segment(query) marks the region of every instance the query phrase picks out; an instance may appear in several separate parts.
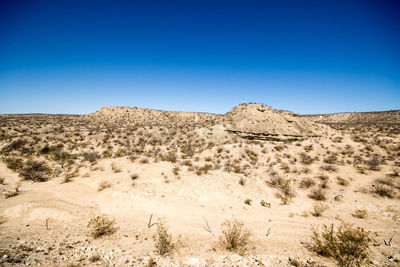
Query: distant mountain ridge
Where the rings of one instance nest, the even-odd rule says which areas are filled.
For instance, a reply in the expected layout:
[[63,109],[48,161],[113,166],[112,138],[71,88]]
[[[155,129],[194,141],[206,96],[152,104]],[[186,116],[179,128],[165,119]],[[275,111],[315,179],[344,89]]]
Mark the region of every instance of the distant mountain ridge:
[[303,115],[303,117],[307,118],[316,122],[329,124],[330,123],[362,124],[400,124],[400,110],[390,110],[388,111],[361,112],[346,112],[342,113],[322,114]]

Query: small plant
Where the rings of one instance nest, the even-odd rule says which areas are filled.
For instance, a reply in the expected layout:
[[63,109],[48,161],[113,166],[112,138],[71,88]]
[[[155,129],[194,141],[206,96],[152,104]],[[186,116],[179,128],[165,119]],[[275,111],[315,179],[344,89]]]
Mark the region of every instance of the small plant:
[[323,225],[322,228],[322,232],[319,232],[313,227],[311,241],[308,245],[308,248],[313,251],[322,256],[330,258],[336,262],[338,266],[361,266],[369,263],[369,245],[372,241],[370,236],[370,232],[367,232],[361,227],[353,228],[348,224],[340,225],[335,231],[333,223],[331,226]]
[[84,159],[84,160],[88,161],[93,164],[94,163],[101,157],[96,152],[88,153],[84,152],[86,153],[82,153],[82,155]]
[[368,213],[366,209],[362,209],[358,208],[359,209],[356,209],[352,215],[353,216],[357,218],[359,218],[364,219],[368,217]]
[[172,173],[176,176],[180,175],[179,174],[180,169],[179,166],[175,166],[172,171],[174,172]]
[[246,181],[242,176],[239,180],[239,184],[243,186],[245,185]]
[[5,192],[5,194],[4,195],[6,199],[16,196],[20,194],[20,190],[19,189],[21,184],[19,183],[17,183],[14,189],[10,191]]
[[147,158],[142,158],[140,161],[140,163],[144,164],[148,164],[149,163],[149,159]]
[[309,164],[313,163],[314,159],[310,157],[310,156],[305,153],[301,153],[300,156],[300,162],[305,165],[311,165]]
[[308,196],[309,198],[319,201],[324,201],[326,200],[325,191],[321,188],[316,189],[312,190],[312,191]]
[[243,202],[246,203],[244,204],[251,205],[252,201],[251,199],[247,199]]
[[337,177],[337,183],[342,186],[347,186],[349,183],[349,181],[343,178],[339,177]]
[[73,180],[72,179],[72,178],[77,177],[79,175],[79,171],[78,170],[74,170],[76,171],[69,172],[65,174],[64,178],[61,183],[67,183]]
[[309,188],[315,185],[315,181],[311,178],[305,178],[301,180],[300,184],[300,188]]
[[0,185],[4,185],[5,183],[5,178],[4,177],[0,177]]
[[220,241],[224,248],[230,251],[242,252],[246,250],[249,243],[250,236],[251,234],[249,230],[245,228],[243,222],[234,219],[230,221],[226,220],[222,225],[223,229],[222,234]]
[[271,208],[271,203],[269,202],[264,201],[266,200],[261,200],[260,202],[261,206]]
[[313,216],[318,217],[322,216],[323,212],[325,212],[328,208],[328,206],[320,203],[318,203],[314,205],[313,210],[311,213]]
[[97,254],[95,254],[89,257],[89,262],[91,263],[98,262],[101,258],[101,256]]
[[135,173],[136,174],[131,174],[130,177],[133,181],[139,178],[139,175]]
[[369,170],[376,171],[380,170],[380,161],[378,155],[374,155],[372,159],[366,162],[367,167],[368,165]]
[[377,179],[372,186],[372,193],[375,193],[383,197],[393,198],[395,195],[395,193],[392,187],[393,186],[388,185]]
[[90,235],[94,238],[99,238],[106,235],[110,235],[114,233],[115,233],[116,229],[114,226],[115,224],[115,220],[109,218],[105,215],[100,215],[102,216],[97,216],[89,220],[86,227],[90,228]]
[[42,161],[43,162],[33,161],[27,161],[20,175],[24,178],[23,179],[32,181],[37,182],[44,182],[48,180],[48,176],[51,172],[49,167],[47,167],[46,163]]
[[297,195],[291,185],[290,180],[285,180],[285,182],[284,183],[279,185],[278,188],[280,192],[278,194],[277,192],[277,197],[278,197],[282,200],[282,204],[286,205],[286,204],[290,203],[292,199]]
[[106,181],[102,181],[98,186],[98,191],[100,192],[107,188],[111,187],[112,186],[110,182]]
[[320,169],[326,171],[332,172],[336,172],[337,171],[337,167],[334,167],[336,166],[329,164],[324,165],[320,166]]
[[120,167],[118,166],[117,165],[114,161],[111,165],[111,167],[113,171],[113,172],[118,173],[122,171]]
[[164,221],[159,219],[157,223],[156,222],[157,227],[156,232],[153,237],[154,243],[157,251],[160,255],[164,255],[171,252],[175,246],[173,245],[171,236],[168,232],[168,229]]
[[289,261],[290,265],[297,267],[301,267],[302,265],[300,260],[296,259],[289,258]]

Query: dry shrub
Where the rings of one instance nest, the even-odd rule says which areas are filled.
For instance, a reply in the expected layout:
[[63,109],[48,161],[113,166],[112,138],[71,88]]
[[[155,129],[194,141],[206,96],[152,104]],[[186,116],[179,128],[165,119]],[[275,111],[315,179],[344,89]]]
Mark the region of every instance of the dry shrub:
[[156,232],[153,236],[154,243],[156,248],[156,250],[160,255],[164,255],[173,251],[174,245],[172,242],[172,240],[171,236],[168,232],[168,228],[165,223],[164,221],[159,219],[157,223],[156,222],[157,226]]
[[208,172],[208,171],[212,169],[212,165],[208,164],[204,164],[206,165],[196,167],[196,174],[198,175],[207,174]]
[[28,180],[36,182],[44,182],[48,180],[48,176],[51,172],[50,168],[48,167],[44,161],[39,162],[37,161],[27,161],[23,169],[20,173],[24,180]]
[[260,200],[260,204],[261,206],[271,208],[271,203],[269,202],[264,201],[266,200]]
[[308,155],[304,153],[301,153],[300,156],[300,161],[302,164],[309,165],[312,163],[313,163],[314,159]]
[[273,187],[278,187],[284,184],[286,180],[283,178],[279,176],[274,175],[269,179],[271,180],[267,181],[267,184]]
[[21,170],[23,167],[23,163],[21,158],[9,157],[8,157],[4,159],[5,163],[6,163],[7,167],[8,168],[15,171]]
[[359,209],[356,209],[352,215],[353,216],[357,218],[359,218],[364,219],[368,217],[368,213],[366,209],[362,209],[358,208]]
[[139,178],[139,176],[136,172],[135,174],[131,174],[130,177],[133,181]]
[[112,186],[110,182],[106,181],[102,181],[98,186],[98,191],[100,192],[107,188],[111,187]]
[[271,186],[276,188],[280,191],[277,195],[282,201],[282,203],[286,205],[287,204],[294,198],[296,194],[294,190],[291,185],[290,180],[288,180],[278,176],[273,176],[267,183]]
[[370,232],[367,232],[361,227],[353,228],[348,224],[343,224],[335,230],[333,223],[331,226],[323,225],[320,233],[314,227],[312,230],[311,242],[308,244],[308,248],[313,251],[322,256],[330,258],[336,262],[338,266],[361,266],[369,263],[369,245],[372,241],[370,236]]
[[90,228],[90,235],[94,238],[99,238],[106,235],[110,235],[114,233],[115,233],[116,229],[114,226],[115,224],[115,220],[109,218],[105,215],[99,215],[89,220],[86,227]]
[[368,165],[369,170],[377,171],[380,170],[380,163],[381,163],[379,159],[378,155],[374,155],[372,159],[366,162],[367,167]]
[[342,186],[345,186],[349,185],[349,181],[343,178],[339,177],[337,177],[337,183]]
[[89,161],[91,163],[95,163],[100,157],[98,153],[96,152],[91,152],[89,153],[85,152],[81,154],[83,156],[84,160]]
[[331,164],[336,164],[337,162],[337,156],[335,155],[331,155],[329,156],[323,160],[324,163]]
[[120,167],[114,162],[112,163],[111,164],[112,171],[115,173],[118,173],[122,171]]
[[220,238],[220,243],[226,250],[238,252],[244,252],[247,248],[250,238],[251,234],[249,230],[245,228],[243,222],[237,220],[236,218],[232,220],[226,220],[222,225],[223,228],[222,235]]
[[252,204],[252,200],[250,199],[246,199],[244,202],[245,204],[250,205]]
[[305,178],[301,180],[300,184],[300,188],[309,188],[315,185],[315,181],[311,178]]
[[14,189],[10,191],[5,192],[4,195],[6,199],[9,198],[16,196],[20,194],[20,189],[19,189],[21,184],[19,183],[17,183]]
[[393,188],[393,183],[391,179],[383,178],[378,178],[377,180],[376,178],[372,186],[372,193],[378,194],[380,196],[385,197],[392,198],[395,196],[395,192]]
[[22,148],[27,142],[26,140],[22,139],[18,139],[7,145],[3,147],[4,148],[0,151],[3,153],[7,153],[10,152],[14,150],[18,150]]
[[291,185],[290,181],[288,179],[280,188],[279,186],[280,192],[279,194],[278,192],[278,197],[282,200],[282,204],[286,205],[287,204],[294,198],[296,194],[294,190]]
[[312,190],[312,191],[308,196],[309,198],[319,201],[324,201],[326,200],[325,191],[321,188],[316,189]]
[[325,212],[328,208],[328,206],[320,203],[318,203],[314,205],[313,210],[311,213],[313,216],[318,217],[322,216],[323,212]]
[[337,170],[337,168],[333,165],[328,164],[320,166],[320,169],[326,171],[332,172],[336,172]]

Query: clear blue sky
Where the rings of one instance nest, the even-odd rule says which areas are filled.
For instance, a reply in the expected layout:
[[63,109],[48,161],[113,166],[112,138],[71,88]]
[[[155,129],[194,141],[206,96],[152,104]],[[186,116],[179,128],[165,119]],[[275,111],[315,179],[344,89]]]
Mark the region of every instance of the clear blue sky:
[[208,1],[204,0],[168,1],[106,1],[54,0],[44,1],[0,0],[0,113],[91,113],[103,106],[134,106],[170,110],[224,113],[236,105],[245,102],[264,103],[278,109],[287,109],[301,114],[400,109],[400,1],[379,0],[373,1],[366,0],[270,1]]

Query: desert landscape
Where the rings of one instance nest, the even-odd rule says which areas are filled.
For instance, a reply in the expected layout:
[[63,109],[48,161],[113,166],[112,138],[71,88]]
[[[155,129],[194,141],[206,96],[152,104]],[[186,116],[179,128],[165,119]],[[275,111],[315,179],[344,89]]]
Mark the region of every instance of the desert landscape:
[[365,266],[400,266],[400,111],[303,115],[275,109],[263,104],[240,104],[225,114],[164,111],[131,107],[106,107],[87,115],[68,115],[32,114],[0,115],[0,217],[0,265],[5,266],[21,265],[28,266]]

